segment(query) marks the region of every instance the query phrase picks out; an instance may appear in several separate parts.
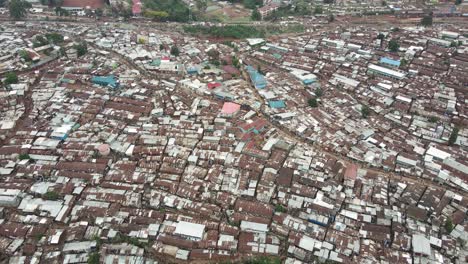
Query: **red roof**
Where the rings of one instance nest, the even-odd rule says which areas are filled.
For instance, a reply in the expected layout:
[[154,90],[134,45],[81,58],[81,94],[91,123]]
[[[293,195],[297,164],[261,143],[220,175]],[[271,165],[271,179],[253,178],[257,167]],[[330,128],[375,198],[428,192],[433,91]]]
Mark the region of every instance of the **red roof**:
[[207,85],[209,89],[213,89],[217,87],[221,86],[221,83],[213,82],[209,83],[207,84],[209,85]]
[[357,178],[357,174],[358,166],[355,164],[351,164],[347,166],[344,176],[345,179],[351,180],[355,180]]
[[230,74],[238,74],[241,72],[238,69],[230,65],[225,65],[224,67],[223,65],[223,70],[226,72]]
[[235,103],[229,102],[225,102],[222,108],[222,113],[225,114],[233,114],[240,110],[240,105]]
[[94,9],[103,8],[105,5],[105,0],[64,0],[62,6],[65,7],[77,7]]
[[132,13],[135,15],[141,14],[141,8],[142,4],[140,0],[133,0]]

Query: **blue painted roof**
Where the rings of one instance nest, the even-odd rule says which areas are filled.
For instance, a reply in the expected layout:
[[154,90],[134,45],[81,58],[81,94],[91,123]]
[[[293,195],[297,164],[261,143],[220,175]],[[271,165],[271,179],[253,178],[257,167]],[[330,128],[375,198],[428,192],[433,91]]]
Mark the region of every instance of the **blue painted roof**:
[[283,100],[275,100],[273,101],[269,101],[269,106],[272,108],[285,108],[286,106]]
[[303,79],[303,84],[307,85],[315,82],[315,80],[311,79],[305,79],[304,81]]
[[251,66],[247,66],[246,69],[248,72],[250,76],[252,82],[257,89],[262,89],[266,87],[267,83],[263,75],[261,74],[255,69]]
[[398,67],[400,66],[400,60],[395,60],[385,57],[383,57],[380,59],[380,63],[388,64],[393,66]]
[[113,88],[117,88],[118,86],[118,85],[117,81],[113,75],[108,75],[110,76],[96,76],[92,77],[91,81],[96,84],[102,85],[105,86],[110,86]]

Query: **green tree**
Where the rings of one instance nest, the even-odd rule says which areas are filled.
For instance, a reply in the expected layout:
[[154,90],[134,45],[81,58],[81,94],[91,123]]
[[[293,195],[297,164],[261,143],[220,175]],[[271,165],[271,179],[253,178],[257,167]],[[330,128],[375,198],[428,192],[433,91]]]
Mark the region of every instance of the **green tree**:
[[37,36],[36,36],[33,42],[33,46],[34,48],[43,46],[49,44],[48,40],[43,36],[39,35]]
[[386,36],[382,33],[380,33],[377,35],[377,39],[383,40],[385,37]]
[[323,94],[323,92],[321,88],[316,88],[315,92],[314,92],[317,97],[321,97]]
[[0,7],[5,7],[5,5],[7,2],[7,0],[0,0]]
[[196,5],[197,9],[201,12],[205,12],[207,8],[207,0],[196,0]]
[[452,131],[449,138],[448,143],[449,146],[454,144],[456,141],[458,137],[459,129],[458,127],[455,127]]
[[98,252],[94,252],[90,254],[87,261],[88,264],[99,264],[100,262],[100,256]]
[[315,6],[314,10],[314,14],[322,14],[323,12],[323,8],[320,6]]
[[31,61],[31,58],[29,54],[26,50],[19,50],[18,53],[21,58],[25,61],[27,62]]
[[98,17],[102,17],[103,15],[103,10],[99,8],[95,10],[95,15]]
[[15,84],[19,82],[17,74],[13,72],[8,72],[7,74],[6,72],[5,79],[4,83],[7,85],[11,84]]
[[335,18],[336,17],[332,14],[331,13],[328,17],[328,22],[331,22],[329,23],[334,22]]
[[398,51],[400,46],[396,39],[392,39],[391,41],[390,39],[388,46],[389,50],[393,52],[397,52]]
[[318,103],[316,98],[311,98],[308,100],[308,104],[309,106],[314,108],[318,107]]
[[263,0],[243,0],[243,4],[246,8],[253,9],[257,7],[258,6],[262,6],[263,4]]
[[400,60],[400,67],[405,67],[408,63],[408,61],[407,60],[403,58],[403,59]]
[[456,0],[455,3],[455,5],[460,5],[462,2],[462,0]]
[[76,44],[75,43],[74,47],[77,51],[78,58],[79,57],[80,57],[86,54],[87,52],[87,44],[84,42],[80,42],[82,43]]
[[370,114],[370,108],[366,105],[362,105],[361,108],[361,115],[363,118],[367,118]]
[[59,194],[57,192],[53,191],[49,191],[45,193],[43,197],[45,198],[43,199],[50,200],[57,200],[59,198]]
[[257,21],[261,20],[261,15],[257,8],[256,8],[252,11],[251,18],[252,20]]
[[211,48],[213,49],[210,49],[207,53],[207,54],[209,58],[210,62],[214,64],[219,63],[220,54],[218,50]]
[[162,21],[166,20],[169,16],[168,12],[162,11],[148,10],[144,12],[144,16],[152,19],[153,20],[158,21]]
[[20,154],[18,157],[19,160],[29,160],[30,158],[29,154]]
[[171,47],[170,54],[177,57],[178,55],[179,57],[180,52],[178,47],[174,45],[174,46]]
[[435,116],[430,116],[432,117],[429,117],[428,121],[432,123],[434,123],[438,122],[439,119]]
[[142,0],[144,7],[148,10],[152,10],[163,11],[169,14],[167,18],[168,21],[187,22],[189,17],[189,8],[186,3],[182,0]]
[[281,259],[278,257],[260,256],[256,257],[254,257],[249,259],[242,263],[247,264],[281,264]]
[[55,44],[58,44],[63,42],[64,40],[64,36],[61,34],[53,32],[54,33],[47,33],[45,36],[47,40]]
[[159,47],[160,51],[164,50],[165,49],[163,44],[160,44]]
[[284,208],[281,204],[277,204],[275,207],[275,212],[285,212],[287,211],[286,208]]
[[449,218],[447,218],[446,223],[445,221],[444,227],[447,232],[447,233],[451,233],[454,227],[453,224],[452,220]]
[[324,0],[323,2],[326,4],[331,4],[335,2],[335,0]]
[[26,17],[28,10],[26,9],[31,8],[32,5],[28,2],[24,0],[10,0],[9,5],[9,9],[10,15],[13,19],[18,20],[22,19]]
[[433,19],[431,15],[426,15],[428,16],[424,16],[421,20],[420,24],[425,27],[433,26],[432,25],[433,23]]

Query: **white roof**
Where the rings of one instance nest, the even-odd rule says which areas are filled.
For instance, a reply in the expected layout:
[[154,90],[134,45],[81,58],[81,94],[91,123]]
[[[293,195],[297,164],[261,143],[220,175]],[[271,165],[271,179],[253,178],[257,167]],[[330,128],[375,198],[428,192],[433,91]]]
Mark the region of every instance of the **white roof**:
[[265,224],[258,223],[247,221],[242,221],[240,226],[242,230],[247,230],[259,232],[268,232],[268,226]]
[[430,147],[426,153],[428,155],[430,155],[442,160],[443,160],[451,156],[451,154],[446,152],[433,147]]
[[175,234],[192,237],[200,239],[202,240],[205,227],[205,225],[197,224],[183,221],[179,221],[181,222],[178,222],[176,227]]
[[388,74],[400,79],[404,78],[406,75],[407,74],[403,73],[393,70],[383,67],[373,64],[369,64],[369,66],[368,68],[372,70]]
[[430,242],[425,236],[419,234],[417,235],[413,235],[412,244],[414,253],[419,254],[427,255],[431,255],[431,251]]

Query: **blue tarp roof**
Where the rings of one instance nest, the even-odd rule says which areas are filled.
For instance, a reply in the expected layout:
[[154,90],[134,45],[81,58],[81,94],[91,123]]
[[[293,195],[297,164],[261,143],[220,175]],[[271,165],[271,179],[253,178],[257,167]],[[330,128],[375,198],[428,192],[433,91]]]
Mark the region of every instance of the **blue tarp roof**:
[[269,101],[269,106],[272,108],[285,108],[286,106],[283,100],[275,100],[273,101]]
[[395,60],[385,57],[383,57],[380,59],[380,63],[388,64],[394,66],[399,67],[400,65],[400,60]]
[[304,81],[303,79],[303,84],[307,85],[315,82],[315,80],[311,79],[305,79]]

